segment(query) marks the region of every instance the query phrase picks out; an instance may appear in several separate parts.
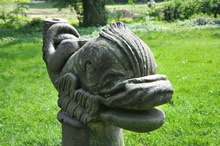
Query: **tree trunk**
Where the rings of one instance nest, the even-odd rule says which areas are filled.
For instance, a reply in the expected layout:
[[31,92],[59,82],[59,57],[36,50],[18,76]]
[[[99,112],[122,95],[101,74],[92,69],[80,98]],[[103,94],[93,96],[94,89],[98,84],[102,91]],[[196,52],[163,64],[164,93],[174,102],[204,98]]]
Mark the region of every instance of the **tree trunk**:
[[86,26],[98,26],[102,25],[100,26],[106,25],[107,21],[105,14],[105,0],[83,0],[83,7],[84,11],[83,18],[83,24],[81,25]]

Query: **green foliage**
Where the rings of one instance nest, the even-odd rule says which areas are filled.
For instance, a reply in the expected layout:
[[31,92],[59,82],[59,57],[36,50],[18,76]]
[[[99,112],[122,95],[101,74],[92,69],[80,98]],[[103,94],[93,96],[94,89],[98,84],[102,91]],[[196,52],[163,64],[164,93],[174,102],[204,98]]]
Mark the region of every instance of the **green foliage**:
[[162,20],[161,15],[162,9],[160,8],[152,8],[154,9],[149,8],[148,11],[149,9],[149,16],[153,18],[155,20]]
[[143,22],[151,20],[162,20],[162,14],[161,16],[162,12],[162,9],[160,8],[147,8],[147,9],[138,15],[139,16],[134,19],[135,22],[139,22],[139,21]]
[[168,21],[172,20],[181,19],[187,19],[192,15],[193,15],[195,10],[196,10],[193,6],[192,1],[186,1],[185,3],[182,1],[178,0],[174,0],[173,2],[168,5],[165,6],[163,12],[164,10],[164,19]]
[[[74,10],[76,12],[77,18],[79,22],[80,25],[83,24],[83,8],[82,1],[80,0],[59,0],[61,1],[57,1],[59,2],[54,5],[54,6],[59,8],[60,11],[62,8],[66,8],[69,7],[72,11]],[[55,1],[57,0],[53,0]]]
[[130,5],[134,5],[134,4],[133,0],[128,0],[128,4]]
[[[68,7],[76,12],[80,27],[81,26],[92,26],[105,25],[106,23],[105,8],[105,4],[106,0],[95,0],[91,1],[83,0],[60,0],[55,6],[59,8],[60,9]],[[57,0],[53,0],[55,1]]]
[[204,14],[209,14],[210,16],[212,13],[214,17],[217,18],[217,15],[220,14],[220,1],[218,0],[201,0],[200,5],[201,9],[199,10]]
[[114,4],[116,2],[113,0],[105,0],[105,3],[108,4]]
[[137,17],[132,21],[137,22],[144,22],[150,20],[149,13],[148,11],[144,11],[142,12],[137,16],[139,17]]
[[123,15],[121,11],[119,10],[114,10],[116,11],[112,11],[110,12],[106,11],[108,21],[120,21],[120,19],[121,19]]
[[170,21],[178,19],[189,19],[192,15],[200,13],[211,15],[213,15],[216,19],[217,17],[217,15],[220,14],[220,4],[219,0],[186,0],[182,1],[178,0],[172,0],[172,2],[165,6],[163,10],[164,14],[164,19],[168,21]]
[[39,28],[43,26],[43,20],[39,18],[34,18],[30,21],[28,21],[27,25],[29,25],[31,27],[39,27]]
[[7,27],[12,27],[14,25],[21,24],[23,19],[27,16],[25,12],[26,9],[27,11],[28,7],[29,6],[24,5],[20,3],[21,4],[17,4],[16,9],[15,7],[12,11],[8,12],[5,12],[3,9],[0,13],[0,22],[3,21],[2,24]]
[[200,10],[203,14],[207,13],[210,14],[211,13],[210,8],[210,0],[201,0],[200,7],[201,9]]
[[30,2],[30,0],[0,0],[0,3],[7,2],[12,2],[21,3],[26,2]]

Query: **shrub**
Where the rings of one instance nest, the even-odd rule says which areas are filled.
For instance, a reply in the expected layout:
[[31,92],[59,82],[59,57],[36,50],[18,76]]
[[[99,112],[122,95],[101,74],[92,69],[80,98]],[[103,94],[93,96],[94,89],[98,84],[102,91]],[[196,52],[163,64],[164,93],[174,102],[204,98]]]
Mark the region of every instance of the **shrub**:
[[164,7],[163,11],[165,20],[170,21],[178,19],[184,20],[182,19],[189,19],[192,15],[200,13],[211,15],[213,15],[216,19],[217,17],[217,15],[220,14],[220,4],[219,0],[186,0],[182,1],[178,0],[172,0],[171,3],[170,3]]
[[119,10],[115,10],[113,11],[109,12],[111,11],[106,11],[108,21],[109,20],[111,20],[120,21],[120,20],[123,16],[122,12]]
[[134,5],[134,4],[133,0],[128,0],[128,4],[130,5]]
[[184,4],[183,2],[182,9],[182,13],[181,11],[182,15],[182,19],[188,19],[193,15],[196,13],[198,13],[199,6],[199,2],[200,1],[196,0],[191,1],[190,0],[186,1]]
[[32,0],[0,0],[0,3],[7,2],[16,2],[20,3],[25,2],[30,2]]
[[220,14],[220,1],[218,0],[213,0],[211,4],[211,11],[215,18],[217,18],[217,15]]
[[153,18],[155,20],[161,20],[161,15],[162,9],[160,8],[153,8],[155,9],[150,9],[149,12],[149,16]]
[[220,14],[220,1],[218,0],[201,0],[200,3],[200,12],[204,14],[213,15],[216,19],[217,17],[217,15]]
[[200,12],[202,12],[204,14],[210,14],[211,13],[210,8],[211,10],[209,2],[211,0],[201,0],[200,5]]
[[175,19],[179,19],[182,13],[182,2],[179,0],[175,0],[173,1],[164,7],[163,11],[164,15],[164,19],[168,21],[175,20]]
[[136,22],[143,22],[148,21],[153,19],[155,18],[150,17],[150,12],[151,14],[152,10],[153,9],[149,8],[146,10],[141,12],[138,16],[133,19],[135,23]]
[[33,27],[42,27],[43,21],[41,18],[34,18],[30,21],[29,21],[27,25]]
[[20,24],[21,22],[26,16],[25,10],[29,9],[28,8],[28,6],[24,5],[20,3],[16,5],[16,9],[15,7],[12,11],[6,12],[4,10],[0,12],[0,20],[4,21],[3,22],[3,25],[7,27],[10,27],[16,24]]

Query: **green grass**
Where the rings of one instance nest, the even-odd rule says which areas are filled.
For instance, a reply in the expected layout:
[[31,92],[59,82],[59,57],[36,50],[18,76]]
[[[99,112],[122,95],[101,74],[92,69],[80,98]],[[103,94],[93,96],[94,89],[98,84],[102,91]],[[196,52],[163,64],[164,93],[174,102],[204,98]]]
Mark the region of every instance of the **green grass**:
[[[56,120],[56,113],[53,111],[58,110],[56,103],[56,92],[52,90],[48,92],[48,89],[52,87],[48,78],[42,58],[41,51],[42,42],[40,38],[40,32],[33,34],[14,35],[12,34],[1,36],[0,55],[0,87],[1,85],[0,94],[0,106],[1,104],[0,113],[1,113],[0,120],[0,145],[11,145],[48,144],[53,145],[61,142],[59,129],[60,127]],[[17,32],[14,29],[14,33],[20,33],[22,32]]]
[[[126,137],[128,140],[127,145],[134,145],[138,143],[152,145],[219,145],[220,141],[219,137],[220,133],[220,115],[219,108],[220,98],[219,100],[220,92],[219,86],[220,84],[220,28],[208,28],[198,29],[171,30],[160,32],[151,32],[146,34],[146,32],[138,33],[141,39],[145,41],[151,48],[154,54],[158,67],[158,74],[163,74],[167,75],[173,86],[174,90],[174,95],[172,100],[167,104],[159,107],[166,113],[166,121],[162,128],[146,134],[136,134],[126,131]],[[135,140],[130,141],[130,137],[136,137]]]
[[[159,145],[220,145],[220,119],[219,115],[220,91],[219,87],[220,83],[220,28],[211,26],[199,27],[186,27],[178,26],[177,23],[166,24],[162,23],[150,22],[146,24],[129,24],[129,26],[151,49],[158,65],[158,74],[166,74],[174,87],[174,95],[172,100],[168,104],[158,107],[166,113],[166,123],[159,129],[149,133],[135,133],[124,130],[124,142],[126,146]],[[37,29],[23,30],[25,29],[0,29],[0,36],[0,108],[0,145],[61,145],[61,126],[55,116],[59,110],[57,103],[57,93],[48,76],[45,65],[42,59],[42,47],[41,32]],[[87,38],[96,36],[101,28],[90,27],[92,28],[77,28],[82,36]]]

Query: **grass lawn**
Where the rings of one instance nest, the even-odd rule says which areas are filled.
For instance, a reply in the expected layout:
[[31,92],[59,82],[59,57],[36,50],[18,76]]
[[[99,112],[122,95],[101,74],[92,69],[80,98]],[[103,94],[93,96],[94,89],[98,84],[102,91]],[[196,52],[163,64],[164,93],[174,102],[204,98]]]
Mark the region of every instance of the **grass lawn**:
[[[181,30],[175,29],[159,32],[142,32],[137,33],[141,39],[145,41],[149,45],[153,52],[158,65],[158,74],[166,74],[173,85],[174,91],[173,99],[166,105],[160,106],[160,108],[164,110],[166,114],[166,121],[163,127],[155,131],[145,134],[137,134],[130,132],[126,132],[126,136],[128,140],[127,145],[134,145],[138,143],[141,145],[146,143],[149,145],[219,145],[220,141],[219,137],[220,133],[220,114],[219,110],[220,98],[220,91],[219,87],[220,83],[220,28],[198,28],[196,29],[185,29]],[[130,137],[136,137],[136,139],[130,141]]]
[[[148,44],[154,54],[158,67],[158,74],[163,74],[167,75],[173,86],[175,92],[172,100],[168,104],[158,107],[166,113],[166,123],[159,129],[149,133],[135,133],[124,130],[124,141],[126,146],[159,145],[220,145],[220,119],[219,115],[220,91],[219,87],[220,83],[220,27],[174,27],[174,24],[158,24],[162,29],[151,30],[152,25],[134,24],[129,24],[129,27],[144,41]],[[48,76],[42,57],[42,47],[41,32],[32,30],[32,33],[17,29],[13,30],[9,29],[0,29],[0,106],[0,145],[61,145],[61,126],[55,116],[59,110],[57,103],[57,93]],[[80,28],[78,29],[82,37],[91,37],[96,36],[101,28],[90,27],[92,28]],[[163,29],[164,25],[168,29]]]

